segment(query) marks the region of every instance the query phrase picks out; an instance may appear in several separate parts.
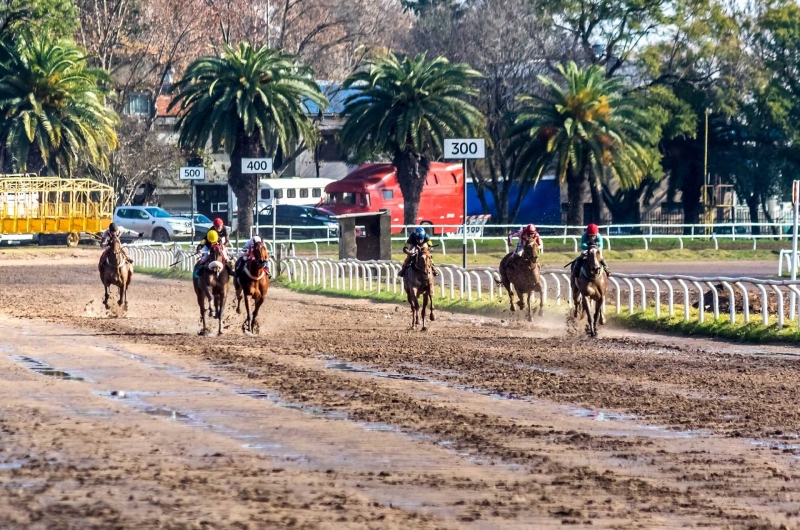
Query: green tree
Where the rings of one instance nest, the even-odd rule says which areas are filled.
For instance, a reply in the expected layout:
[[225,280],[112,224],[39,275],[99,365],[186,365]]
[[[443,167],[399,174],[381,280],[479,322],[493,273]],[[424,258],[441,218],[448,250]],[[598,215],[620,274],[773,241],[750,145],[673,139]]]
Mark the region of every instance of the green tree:
[[311,70],[297,62],[294,57],[265,46],[257,49],[244,42],[236,47],[226,46],[219,56],[203,57],[190,64],[182,78],[173,89],[176,95],[170,107],[179,106],[179,146],[188,151],[203,150],[209,143],[213,150],[224,149],[230,155],[229,182],[238,200],[238,233],[243,236],[249,236],[253,222],[253,210],[256,204],[259,185],[259,175],[241,174],[241,159],[269,155],[274,157],[278,151],[288,153],[293,142],[315,137],[314,127],[306,112],[306,100],[324,109],[328,103],[312,76]]
[[639,99],[622,94],[622,82],[618,79],[605,77],[603,68],[596,66],[583,69],[570,61],[566,66],[558,65],[565,87],[555,80],[542,76],[539,80],[547,87],[543,95],[521,96],[522,108],[518,114],[511,132],[513,139],[511,149],[516,151],[518,169],[536,182],[544,171],[553,167],[561,183],[566,182],[568,190],[567,224],[575,226],[583,224],[583,190],[586,183],[601,183],[615,178],[621,188],[626,189],[638,186],[646,176],[652,173],[657,162],[652,147],[658,139],[644,126],[649,119]]
[[4,117],[0,125],[0,139],[4,148],[4,155],[14,170],[36,172],[47,171],[54,174],[70,174],[79,163],[89,163],[101,166],[107,164],[107,153],[118,145],[114,128],[119,118],[105,103],[105,94],[101,86],[109,80],[107,74],[103,71],[86,67],[85,55],[77,46],[65,41],[57,41],[44,36],[22,41],[18,47],[2,44],[4,59],[0,64],[0,116]]
[[453,64],[441,57],[429,61],[424,54],[400,60],[391,53],[370,63],[366,70],[355,73],[344,82],[344,88],[356,91],[346,99],[342,115],[346,121],[341,133],[342,142],[356,154],[356,158],[388,156],[397,170],[397,179],[404,198],[404,224],[411,225],[416,223],[420,198],[431,161],[441,156],[443,140],[447,137],[462,137],[482,133],[485,120],[478,110],[465,100],[476,95],[476,90],[469,85],[471,81],[481,75],[466,64]]
[[5,0],[0,3],[0,41],[8,42],[19,35],[30,36],[34,34],[47,35],[54,39],[69,38],[77,27],[77,12],[71,0]]

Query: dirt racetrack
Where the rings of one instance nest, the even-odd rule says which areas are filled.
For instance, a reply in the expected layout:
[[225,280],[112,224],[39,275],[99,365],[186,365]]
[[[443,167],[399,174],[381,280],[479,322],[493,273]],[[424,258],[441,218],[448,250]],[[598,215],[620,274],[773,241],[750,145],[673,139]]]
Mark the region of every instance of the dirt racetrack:
[[605,329],[597,342],[567,333],[563,315],[555,311],[531,324],[522,321],[439,313],[429,333],[409,332],[407,306],[301,295],[278,288],[271,290],[262,314],[260,337],[245,337],[239,330],[242,318],[229,309],[225,336],[198,338],[198,314],[190,282],[135,276],[127,316],[108,315],[100,304],[102,293],[96,270],[97,250],[51,251],[35,259],[33,251],[1,251],[0,257],[0,528],[561,528],[800,528],[800,361],[794,348],[741,346],[703,340],[666,338]]

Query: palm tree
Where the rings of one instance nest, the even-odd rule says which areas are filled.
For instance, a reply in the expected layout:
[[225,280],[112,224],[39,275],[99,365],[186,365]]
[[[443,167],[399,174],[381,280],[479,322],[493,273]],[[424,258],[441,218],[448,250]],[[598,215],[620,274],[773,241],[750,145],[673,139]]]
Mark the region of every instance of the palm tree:
[[278,149],[287,154],[293,142],[314,137],[313,123],[307,114],[306,101],[312,102],[320,108],[327,107],[327,100],[312,77],[310,69],[296,62],[294,57],[267,47],[256,49],[244,42],[235,47],[226,46],[219,56],[204,57],[194,61],[173,89],[177,94],[170,107],[180,105],[179,130],[179,146],[189,151],[204,150],[208,143],[215,152],[223,147],[230,156],[229,183],[236,195],[239,207],[238,230],[239,235],[249,236],[253,222],[253,209],[256,204],[259,185],[259,175],[241,174],[241,159],[275,155]]
[[374,156],[389,156],[397,171],[397,179],[404,198],[404,224],[416,224],[419,201],[431,161],[441,155],[444,138],[470,136],[483,130],[484,120],[479,111],[464,100],[476,96],[476,91],[468,83],[481,75],[466,64],[452,64],[443,56],[428,62],[424,54],[401,60],[390,54],[369,63],[368,69],[355,73],[344,82],[343,89],[354,91],[345,100],[342,115],[346,121],[341,133],[342,142],[354,152]]
[[543,171],[554,168],[561,182],[566,182],[568,190],[567,224],[575,226],[583,224],[583,188],[586,181],[598,186],[615,178],[622,189],[637,187],[651,171],[652,165],[656,162],[653,147],[658,138],[645,127],[649,117],[639,101],[622,93],[622,81],[617,78],[606,79],[602,67],[579,68],[573,61],[558,67],[565,86],[544,76],[538,77],[545,87],[542,95],[523,96],[519,98],[522,107],[515,119],[510,148],[517,156],[517,170],[537,182]]
[[0,42],[0,141],[14,171],[41,172],[45,170],[53,174],[70,174],[78,164],[92,164],[102,167],[108,162],[107,153],[118,145],[115,127],[119,120],[114,111],[105,105],[105,93],[102,87],[109,79],[106,72],[86,67],[86,58],[82,51],[71,43],[52,40],[45,36],[24,40],[16,47]]

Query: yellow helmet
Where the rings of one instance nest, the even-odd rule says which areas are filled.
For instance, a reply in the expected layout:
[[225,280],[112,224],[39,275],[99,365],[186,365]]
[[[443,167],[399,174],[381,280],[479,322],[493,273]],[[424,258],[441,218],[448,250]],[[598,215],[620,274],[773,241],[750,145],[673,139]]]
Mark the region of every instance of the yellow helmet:
[[216,243],[219,241],[219,237],[218,233],[214,230],[213,229],[208,231],[206,238],[207,242],[211,243],[212,244]]

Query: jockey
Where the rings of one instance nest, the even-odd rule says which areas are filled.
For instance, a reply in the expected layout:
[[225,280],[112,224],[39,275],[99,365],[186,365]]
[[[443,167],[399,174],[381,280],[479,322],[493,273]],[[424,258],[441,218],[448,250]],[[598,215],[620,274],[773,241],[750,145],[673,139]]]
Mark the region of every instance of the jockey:
[[224,224],[222,218],[214,218],[212,229],[216,231],[219,237],[219,242],[223,247],[227,247],[230,243],[230,240],[227,228]]
[[[224,226],[221,219],[218,218],[214,220],[214,227],[207,232],[205,239],[201,240],[196,251],[201,253],[199,264],[204,264],[207,258],[210,248],[214,244],[219,244],[223,254],[229,274],[234,274],[233,263],[228,252],[227,247],[229,240],[227,234],[227,230]],[[222,225],[221,231],[218,231],[215,226]]]
[[[255,246],[263,241],[261,237],[255,234],[244,246],[241,250],[239,258],[237,262],[236,273],[238,274],[242,269],[247,261],[253,258],[253,250]],[[269,270],[268,261],[265,269],[269,279],[272,279],[271,271]]]
[[[118,226],[112,222],[109,226],[107,230],[102,233],[101,238],[101,247],[107,248],[109,245],[112,238],[119,238],[124,235],[129,235],[140,238],[144,236],[144,233],[137,232]],[[129,263],[133,263],[133,260],[128,255],[123,246],[120,250]]]
[[[586,256],[586,252],[590,247],[595,246],[601,251],[603,250],[604,242],[602,236],[600,235],[598,225],[592,223],[588,225],[581,238],[581,255],[575,263],[575,268],[573,271],[573,275],[580,269]],[[604,258],[602,259],[601,264],[604,270],[609,277],[611,275],[610,270]]]
[[[404,253],[408,254],[399,273],[399,276],[403,276],[411,261],[411,255],[407,253],[413,248],[425,245],[430,249],[432,245],[430,237],[422,227],[418,227],[408,238],[403,248]],[[434,265],[433,267],[433,272],[434,276],[438,276],[439,272]],[[432,266],[434,262],[431,260]]]
[[540,253],[542,250],[542,241],[534,224],[530,224],[513,232],[508,235],[508,243],[510,246],[514,237],[519,237],[515,253],[517,256],[521,256],[523,252],[523,248],[527,242],[532,239],[539,249]]

